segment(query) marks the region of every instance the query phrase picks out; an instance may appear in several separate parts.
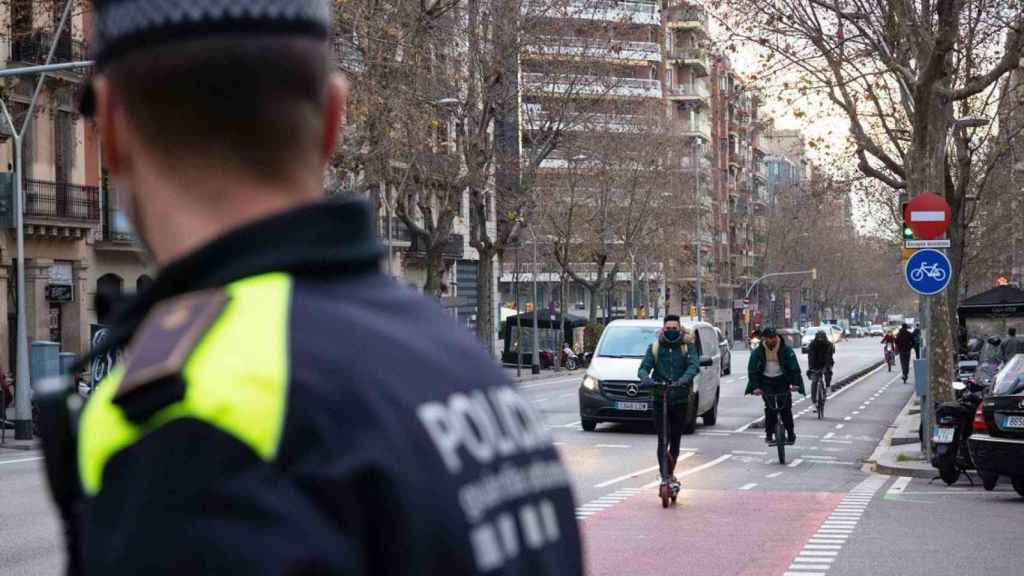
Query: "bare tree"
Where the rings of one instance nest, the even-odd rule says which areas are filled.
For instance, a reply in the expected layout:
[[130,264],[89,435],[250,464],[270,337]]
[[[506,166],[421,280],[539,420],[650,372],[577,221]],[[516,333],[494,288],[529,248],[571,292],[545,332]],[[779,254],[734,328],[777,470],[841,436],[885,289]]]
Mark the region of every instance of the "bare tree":
[[[999,80],[1018,66],[1022,45],[1020,30],[1024,17],[1018,8],[993,0],[925,0],[902,2],[872,2],[865,0],[727,0],[716,2],[728,28],[737,39],[754,43],[767,54],[766,76],[796,72],[800,88],[822,94],[847,115],[860,171],[892,188],[894,194],[916,195],[933,190],[944,195],[952,207],[954,224],[949,233],[953,246],[954,287],[959,284],[964,202],[970,172],[960,165],[963,177],[954,179],[947,152],[949,135],[958,117],[990,112],[984,108],[988,94]],[[955,319],[958,290],[950,290],[940,297],[929,298],[932,321],[929,346],[932,400],[945,401],[951,395],[944,383],[953,374]],[[970,155],[963,154],[961,162],[970,162]]]

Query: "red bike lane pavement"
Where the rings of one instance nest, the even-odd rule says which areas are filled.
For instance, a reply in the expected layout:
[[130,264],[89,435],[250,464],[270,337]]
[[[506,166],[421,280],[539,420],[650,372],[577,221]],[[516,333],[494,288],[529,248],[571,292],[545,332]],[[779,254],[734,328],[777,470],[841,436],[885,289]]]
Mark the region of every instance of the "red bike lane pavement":
[[683,490],[676,506],[663,510],[655,488],[581,521],[585,546],[588,576],[651,575],[779,576],[786,572],[794,559],[846,494],[833,492],[735,491]]

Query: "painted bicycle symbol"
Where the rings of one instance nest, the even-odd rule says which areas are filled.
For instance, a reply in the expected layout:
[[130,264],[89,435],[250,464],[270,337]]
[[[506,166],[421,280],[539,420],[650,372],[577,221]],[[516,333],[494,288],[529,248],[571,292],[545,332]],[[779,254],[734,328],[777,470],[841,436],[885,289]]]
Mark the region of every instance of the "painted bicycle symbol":
[[946,278],[946,271],[940,267],[938,262],[930,265],[926,262],[922,262],[920,266],[917,269],[910,271],[910,277],[914,282],[918,282],[924,279],[926,276],[938,282],[943,282]]

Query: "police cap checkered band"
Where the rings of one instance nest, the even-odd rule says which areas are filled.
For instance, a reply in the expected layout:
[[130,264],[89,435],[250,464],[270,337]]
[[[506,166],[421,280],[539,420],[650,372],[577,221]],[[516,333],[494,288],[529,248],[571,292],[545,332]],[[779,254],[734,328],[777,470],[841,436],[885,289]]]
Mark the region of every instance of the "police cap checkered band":
[[326,38],[331,26],[331,12],[327,0],[95,0],[94,34],[92,49],[99,68],[118,54],[133,47],[191,37],[210,33],[231,32],[247,33],[260,32],[300,33]]
[[[190,39],[205,35],[236,33],[241,34],[295,34],[327,39],[331,28],[332,16],[329,3],[325,0],[94,0],[94,31],[90,49],[97,69],[101,70],[113,59],[136,48]],[[91,89],[86,89],[81,106],[83,114],[91,115],[94,102]]]

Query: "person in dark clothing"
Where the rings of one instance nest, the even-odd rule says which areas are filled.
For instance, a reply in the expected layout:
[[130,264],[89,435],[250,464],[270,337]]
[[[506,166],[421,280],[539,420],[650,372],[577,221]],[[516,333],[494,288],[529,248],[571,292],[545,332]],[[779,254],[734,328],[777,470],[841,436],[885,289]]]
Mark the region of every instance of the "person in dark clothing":
[[912,333],[913,339],[913,348],[915,359],[920,359],[920,353],[922,345],[922,341],[923,335],[920,327],[915,325],[915,327]]
[[369,204],[356,198],[325,199],[323,175],[344,124],[348,88],[332,63],[331,32],[338,9],[326,0],[95,0],[93,10],[95,73],[81,108],[95,120],[112,186],[159,273],[154,283],[114,314],[109,340],[91,355],[125,347],[125,363],[100,382],[76,419],[71,450],[48,451],[47,457],[68,456],[76,494],[53,488],[66,526],[71,575],[390,575],[583,576],[582,553],[571,482],[540,415],[503,374],[475,336],[452,322],[437,303],[405,289],[381,271],[382,250]]
[[1008,336],[1006,340],[1002,341],[1000,345],[1000,353],[1003,363],[1009,362],[1015,355],[1024,353],[1024,339],[1017,336],[1017,331],[1015,327],[1010,327],[1007,332]]
[[[834,365],[835,346],[828,338],[824,331],[818,331],[808,348],[808,366],[809,370],[819,370],[823,371],[827,388],[831,385],[833,373],[832,369]],[[812,401],[817,411],[817,395],[818,391],[816,387],[812,386]]]
[[[761,346],[751,353],[748,365],[748,385],[745,393],[761,396],[768,394],[788,394],[797,391],[806,396],[801,370],[795,352],[779,337],[774,328],[768,327],[762,333],[763,341]],[[792,412],[792,399],[789,395],[786,409],[781,412],[783,423],[787,431],[786,443],[791,444],[796,440],[794,419]],[[766,434],[766,441],[770,443],[778,439],[773,438],[774,433],[776,413],[768,409],[766,400],[765,414]]]
[[638,372],[638,377],[642,380],[652,379],[659,382],[669,382],[674,384],[669,393],[668,404],[668,433],[670,457],[668,462],[664,461],[665,450],[663,428],[664,421],[662,403],[656,400],[653,404],[653,416],[658,435],[658,460],[663,480],[668,480],[677,488],[679,484],[674,472],[680,449],[681,437],[686,421],[693,381],[699,371],[699,356],[692,333],[681,326],[680,317],[675,315],[667,315],[664,320],[663,329],[659,332],[658,341],[649,346]]
[[915,339],[907,324],[903,324],[896,337],[896,350],[899,355],[902,372],[902,379],[904,383],[907,382],[910,365],[910,355],[914,348]]

